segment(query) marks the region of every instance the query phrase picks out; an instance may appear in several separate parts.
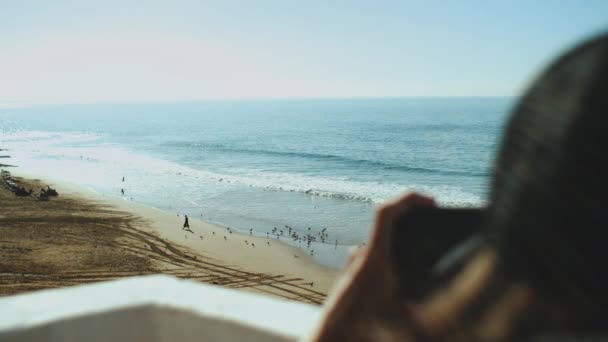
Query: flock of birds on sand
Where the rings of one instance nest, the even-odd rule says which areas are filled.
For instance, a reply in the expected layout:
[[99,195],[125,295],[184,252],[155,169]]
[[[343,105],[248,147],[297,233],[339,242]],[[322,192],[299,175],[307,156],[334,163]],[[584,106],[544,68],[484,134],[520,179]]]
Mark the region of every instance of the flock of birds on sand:
[[[311,243],[319,241],[324,244],[328,241],[329,235],[327,232],[327,228],[324,228],[314,234],[311,227],[308,227],[306,234],[299,233],[293,228],[285,224],[284,229],[280,229],[274,226],[270,231],[266,232],[266,236],[268,239],[273,238],[280,241],[282,237],[290,239],[299,244],[305,244],[309,254],[314,257],[314,249],[311,249]],[[233,230],[229,227],[224,227],[228,235],[223,235],[223,240],[228,241],[228,236],[233,234]],[[256,246],[254,242],[244,239],[244,243],[248,246],[255,248]],[[194,231],[191,230],[189,226],[185,224],[182,229],[194,235]],[[249,228],[249,235],[253,235],[253,228]],[[335,240],[334,249],[337,249],[338,240]],[[204,235],[199,235],[199,240],[204,240]],[[269,240],[266,241],[267,246],[272,246]],[[212,230],[212,236],[216,236],[216,232]],[[298,254],[294,254],[294,258],[299,258]],[[185,238],[188,239],[188,234],[185,234]],[[181,215],[177,214],[178,218]]]
[[[281,240],[281,237],[289,237],[292,241],[304,244],[305,242],[310,255],[314,257],[314,249],[311,249],[311,243],[317,241],[324,243],[326,242],[329,236],[327,232],[327,228],[323,228],[315,234],[312,233],[312,230],[309,226],[307,234],[299,234],[296,230],[285,224],[285,230],[275,227],[270,231],[266,232],[267,239],[273,238],[277,240]],[[223,235],[223,240],[228,242],[228,236],[233,235],[233,230],[229,227],[224,227],[228,235]],[[182,230],[194,234],[186,220]],[[248,246],[255,248],[256,246],[254,242],[244,239],[244,243]],[[253,235],[253,228],[249,228],[249,235]],[[212,237],[216,237],[216,231],[211,231]],[[199,239],[203,242],[204,236],[199,234]],[[314,286],[314,282],[307,283],[310,287]],[[269,240],[266,241],[267,246],[272,246]],[[335,248],[337,248],[338,240],[335,240]],[[299,258],[298,254],[294,254],[293,258]],[[185,238],[188,239],[188,234],[185,234]],[[178,213],[177,217],[181,217]],[[184,217],[188,217],[185,214]]]

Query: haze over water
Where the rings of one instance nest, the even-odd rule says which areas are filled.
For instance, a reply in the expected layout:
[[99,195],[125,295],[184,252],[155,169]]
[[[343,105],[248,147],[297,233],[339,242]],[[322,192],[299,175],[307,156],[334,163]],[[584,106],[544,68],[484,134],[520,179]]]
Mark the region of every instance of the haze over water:
[[[396,98],[392,99],[329,99],[249,101],[215,101],[192,103],[36,106],[27,108],[0,109],[0,147],[9,148],[10,162],[30,171],[73,182],[107,195],[120,196],[121,187],[125,189],[125,198],[248,232],[251,227],[256,234],[264,236],[275,227],[282,229],[287,225],[304,235],[310,227],[313,234],[326,227],[328,236],[324,244],[313,244],[316,259],[331,266],[340,266],[349,247],[366,241],[375,206],[408,191],[419,191],[436,197],[440,204],[452,206],[478,206],[484,203],[492,164],[504,122],[513,102],[513,98]],[[305,248],[306,244],[290,243]],[[286,236],[281,241],[291,242]]]

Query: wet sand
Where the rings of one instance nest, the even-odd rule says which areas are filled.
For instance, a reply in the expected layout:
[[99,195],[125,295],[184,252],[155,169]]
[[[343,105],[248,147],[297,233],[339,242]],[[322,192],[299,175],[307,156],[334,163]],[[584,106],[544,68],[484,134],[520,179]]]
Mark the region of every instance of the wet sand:
[[36,190],[48,184],[57,189],[61,195],[48,201],[38,201],[33,197],[18,197],[0,185],[0,295],[9,295],[38,289],[68,286],[129,276],[159,273],[311,303],[321,304],[337,275],[335,270],[315,263],[306,253],[271,239],[229,232],[227,228],[211,225],[190,217],[190,232],[183,230],[183,216],[142,205],[117,197],[103,196],[79,187],[50,180],[39,181],[32,175],[10,169],[18,183]]

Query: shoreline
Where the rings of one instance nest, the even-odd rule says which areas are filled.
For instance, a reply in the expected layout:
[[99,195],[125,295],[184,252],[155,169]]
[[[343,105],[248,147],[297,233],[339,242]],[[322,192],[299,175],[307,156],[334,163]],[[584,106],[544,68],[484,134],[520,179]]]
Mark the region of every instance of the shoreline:
[[[169,243],[179,247],[201,259],[206,259],[247,272],[270,275],[285,279],[292,279],[299,286],[307,286],[316,292],[326,295],[331,287],[338,270],[317,263],[307,253],[296,247],[290,246],[275,239],[244,234],[202,221],[195,217],[189,217],[191,233],[182,229],[184,219],[183,215],[176,214],[143,204],[130,201],[123,198],[101,194],[79,185],[47,177],[21,169],[10,169],[14,176],[28,179],[41,180],[57,189],[61,195],[97,204],[130,214],[143,223],[137,228],[148,234],[152,234]],[[243,287],[255,291],[257,285]],[[293,299],[300,300],[296,294]]]
[[[35,151],[20,150],[13,146],[14,162],[19,166],[14,172],[73,185],[97,195],[115,199],[131,198],[138,203],[175,214],[186,214],[191,218],[197,218],[208,224],[223,227],[230,227],[232,231],[248,235],[251,228],[256,237],[271,237],[276,241],[296,248],[311,256],[315,263],[337,270],[341,269],[345,264],[351,249],[360,246],[366,242],[372,215],[368,203],[364,204],[342,200],[319,198],[298,192],[272,191],[242,184],[236,186],[223,184],[232,182],[209,179],[196,175],[197,170],[143,153],[122,149],[106,151],[118,153],[118,165],[101,163],[98,154],[81,151],[55,155],[50,158],[38,158]],[[155,165],[150,172],[141,167],[148,162]],[[135,161],[135,166],[123,160]]]

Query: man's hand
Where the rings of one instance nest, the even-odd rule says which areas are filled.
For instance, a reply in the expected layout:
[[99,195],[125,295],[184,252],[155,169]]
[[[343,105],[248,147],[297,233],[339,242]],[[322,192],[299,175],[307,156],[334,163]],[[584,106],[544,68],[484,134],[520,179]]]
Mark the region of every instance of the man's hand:
[[396,219],[405,215],[410,208],[436,205],[433,199],[417,194],[409,194],[378,209],[369,245],[360,249],[350,258],[347,266],[327,300],[323,317],[320,325],[313,335],[313,339],[319,341],[414,341],[422,337],[431,338],[438,340],[476,340],[480,339],[499,340],[507,335],[513,319],[526,305],[529,292],[525,287],[513,287],[506,292],[487,310],[480,317],[479,323],[472,327],[458,319],[466,309],[487,286],[493,274],[495,263],[495,254],[489,249],[479,254],[453,282],[424,302],[415,306],[407,305],[399,295],[400,286],[397,274],[393,268],[392,255],[393,241]]

